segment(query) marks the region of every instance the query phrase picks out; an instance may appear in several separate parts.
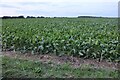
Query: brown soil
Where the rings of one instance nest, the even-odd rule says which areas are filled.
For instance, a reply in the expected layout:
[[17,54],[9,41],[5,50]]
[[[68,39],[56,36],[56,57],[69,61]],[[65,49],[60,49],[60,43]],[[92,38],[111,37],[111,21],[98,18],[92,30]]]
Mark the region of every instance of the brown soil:
[[56,64],[61,64],[59,65],[66,63],[66,62],[70,63],[71,66],[75,68],[78,68],[83,65],[90,65],[95,68],[99,68],[110,69],[115,69],[119,70],[120,68],[120,63],[111,62],[103,61],[99,62],[98,60],[94,60],[86,59],[79,58],[68,56],[63,56],[59,57],[54,55],[39,55],[41,54],[37,55],[33,55],[28,53],[24,54],[20,54],[16,52],[12,52],[8,51],[6,52],[2,52],[3,56],[8,56],[9,57],[22,59],[26,60],[30,60],[37,61],[35,60],[46,63],[50,62]]

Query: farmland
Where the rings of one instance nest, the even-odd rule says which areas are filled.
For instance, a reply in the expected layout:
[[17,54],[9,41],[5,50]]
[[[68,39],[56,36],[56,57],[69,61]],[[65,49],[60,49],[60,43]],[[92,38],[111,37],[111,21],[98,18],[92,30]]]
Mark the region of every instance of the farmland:
[[28,52],[32,54],[54,54],[59,56],[64,55],[74,56],[81,57],[86,59],[90,58],[95,59],[102,60],[106,59],[110,61],[119,61],[120,57],[120,55],[118,52],[119,45],[118,44],[118,39],[119,33],[118,35],[117,19],[99,18],[53,18],[44,18],[42,19],[3,19],[2,36],[2,48],[4,52],[5,50],[12,51],[21,51],[19,52],[24,53]]
[[[118,69],[115,68],[120,60],[119,48],[120,48],[118,40],[119,35],[118,30],[118,23],[117,19],[113,18],[34,18],[30,19],[3,19],[2,22],[2,28],[0,32],[2,34],[1,39],[2,37],[2,47],[3,55],[2,59],[3,73],[3,77],[15,77],[13,78],[20,77],[33,77],[37,78],[42,77],[63,77],[67,78],[71,77],[92,78],[92,77],[97,78],[105,78],[109,77],[113,78],[117,78],[119,73],[118,74]],[[47,58],[44,56],[47,55],[51,57]],[[23,57],[17,56],[15,55],[20,55]],[[68,58],[64,57],[68,55]],[[110,62],[105,62],[105,61],[109,61]],[[91,63],[91,62],[95,62],[96,63]],[[41,57],[39,56],[44,55]]]

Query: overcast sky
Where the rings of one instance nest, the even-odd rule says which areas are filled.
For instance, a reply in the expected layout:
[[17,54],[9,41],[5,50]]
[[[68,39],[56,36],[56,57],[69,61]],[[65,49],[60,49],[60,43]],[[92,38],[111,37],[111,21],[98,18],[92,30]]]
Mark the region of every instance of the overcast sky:
[[56,16],[64,16],[71,17],[84,16],[88,15],[91,16],[102,16],[113,17],[117,17],[118,15],[118,1],[120,0],[34,0],[34,3],[33,0],[0,0],[0,16],[16,16],[20,15],[27,16],[27,15],[30,16],[53,16],[51,17]]

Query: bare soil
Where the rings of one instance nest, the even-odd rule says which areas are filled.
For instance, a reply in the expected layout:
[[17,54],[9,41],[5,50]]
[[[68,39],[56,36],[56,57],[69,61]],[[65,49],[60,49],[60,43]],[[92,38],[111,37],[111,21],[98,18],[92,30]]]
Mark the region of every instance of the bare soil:
[[104,61],[106,60],[99,62],[98,60],[92,59],[86,59],[80,58],[69,56],[61,56],[61,57],[53,55],[47,55],[49,54],[41,55],[42,54],[37,55],[33,55],[29,53],[23,54],[17,53],[19,52],[5,51],[7,52],[2,52],[3,57],[4,56],[8,56],[9,57],[22,59],[27,60],[39,61],[45,63],[49,63],[49,62],[60,65],[67,63],[70,63],[71,66],[75,68],[78,68],[82,66],[83,65],[90,65],[95,68],[98,68],[111,69],[119,70],[120,68],[120,63],[112,62]]

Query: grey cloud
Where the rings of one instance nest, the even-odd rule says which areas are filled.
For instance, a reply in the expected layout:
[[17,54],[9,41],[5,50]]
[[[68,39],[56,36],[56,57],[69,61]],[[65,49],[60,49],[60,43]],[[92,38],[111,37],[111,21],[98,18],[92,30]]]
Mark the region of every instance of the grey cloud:
[[7,8],[19,8],[19,7],[8,4],[0,4],[0,7]]

